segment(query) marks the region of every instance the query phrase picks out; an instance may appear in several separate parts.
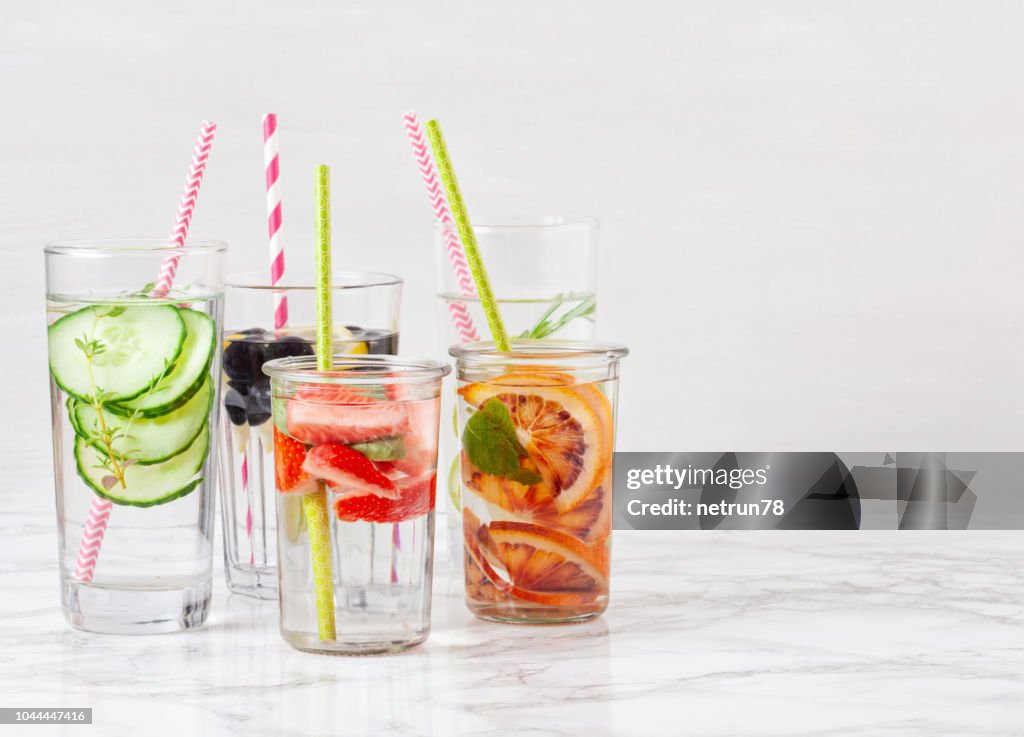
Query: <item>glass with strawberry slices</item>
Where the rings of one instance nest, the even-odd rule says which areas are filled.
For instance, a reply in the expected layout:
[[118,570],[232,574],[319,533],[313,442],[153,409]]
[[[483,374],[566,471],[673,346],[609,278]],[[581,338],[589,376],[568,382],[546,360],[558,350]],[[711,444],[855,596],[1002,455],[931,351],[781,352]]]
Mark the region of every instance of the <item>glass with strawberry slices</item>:
[[[343,654],[368,654],[401,650],[424,641],[429,633],[439,411],[442,380],[451,370],[445,363],[388,356],[337,354],[332,372],[317,371],[315,357],[295,357],[270,361],[262,368],[271,379],[277,519],[279,586],[282,636],[298,649]],[[309,535],[302,509],[303,495],[326,493],[329,522],[335,640],[322,640],[318,633],[318,605]]]
[[619,362],[628,352],[624,346],[600,342],[513,339],[511,352],[499,353],[493,343],[470,343],[453,346],[449,353],[455,358],[458,393],[466,602],[471,611],[482,619],[521,623],[552,623],[580,621],[599,615],[608,605],[612,511],[612,469]]

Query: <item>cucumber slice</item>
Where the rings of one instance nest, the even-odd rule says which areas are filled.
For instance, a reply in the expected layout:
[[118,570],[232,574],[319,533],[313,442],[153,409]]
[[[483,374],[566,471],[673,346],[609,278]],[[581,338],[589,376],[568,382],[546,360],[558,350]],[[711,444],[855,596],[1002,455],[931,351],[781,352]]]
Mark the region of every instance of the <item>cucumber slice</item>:
[[[97,389],[103,392],[105,401],[118,402],[133,399],[150,389],[162,376],[167,365],[174,362],[182,351],[187,328],[176,307],[164,304],[144,305],[92,305],[65,316],[48,326],[48,334],[50,371],[57,385],[68,394],[89,402]],[[92,360],[92,374],[83,349],[89,341],[99,341],[102,352],[96,353]]]
[[[103,417],[107,430],[112,433],[120,431],[122,435],[114,440],[114,451],[120,457],[125,457],[146,465],[162,462],[188,449],[204,427],[213,401],[212,381],[207,378],[193,397],[180,407],[157,418],[139,417],[132,419],[104,410]],[[68,412],[75,432],[100,451],[104,450],[100,435],[99,418],[94,406],[76,400]]]
[[76,421],[74,409],[79,400],[69,395],[65,403],[67,412],[67,415],[73,431],[77,435],[81,435],[83,434]]
[[349,445],[354,449],[372,461],[390,461],[404,458],[406,454],[405,444],[402,436],[391,436],[365,442]]
[[178,308],[178,313],[183,320],[187,330],[180,356],[171,371],[153,388],[130,401],[107,405],[110,411],[125,416],[131,416],[136,412],[145,417],[159,417],[181,406],[190,400],[202,385],[207,376],[215,346],[215,332],[213,320],[204,313],[188,308]]
[[209,450],[209,429],[206,425],[188,449],[164,462],[152,465],[132,464],[125,471],[126,487],[122,488],[102,465],[103,454],[81,437],[76,438],[74,449],[78,474],[95,493],[117,504],[139,507],[147,507],[163,504],[186,495],[195,489],[203,479],[194,477],[200,471]]

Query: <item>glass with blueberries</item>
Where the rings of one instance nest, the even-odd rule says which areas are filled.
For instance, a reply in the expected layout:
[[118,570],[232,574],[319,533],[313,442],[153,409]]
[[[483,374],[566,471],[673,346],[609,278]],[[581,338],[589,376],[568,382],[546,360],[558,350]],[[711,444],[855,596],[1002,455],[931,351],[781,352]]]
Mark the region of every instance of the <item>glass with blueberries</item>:
[[[269,378],[262,371],[263,364],[274,359],[315,355],[315,290],[313,273],[289,272],[273,287],[265,272],[229,274],[226,284],[222,368],[222,409],[219,475],[224,535],[225,570],[228,588],[233,592],[265,599],[277,599],[276,537],[274,466],[274,427]],[[402,279],[385,273],[337,272],[333,276],[334,349],[336,353],[395,355],[398,349]],[[301,513],[284,523],[301,527],[304,523]]]

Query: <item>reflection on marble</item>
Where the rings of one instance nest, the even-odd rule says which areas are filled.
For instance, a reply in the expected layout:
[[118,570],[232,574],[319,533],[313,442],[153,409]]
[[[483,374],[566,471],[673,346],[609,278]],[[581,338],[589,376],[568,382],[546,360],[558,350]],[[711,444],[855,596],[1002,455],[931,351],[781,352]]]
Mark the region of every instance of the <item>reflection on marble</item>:
[[226,596],[220,575],[213,617],[206,628],[184,634],[148,637],[96,636],[70,631],[58,611],[54,529],[51,518],[34,509],[9,512],[0,525],[5,554],[0,559],[2,629],[0,706],[94,707],[94,726],[32,727],[32,735],[343,735],[528,735],[535,737],[622,735],[1020,735],[1024,719],[1024,535],[1018,533],[770,532],[616,532],[612,606],[603,618],[582,625],[546,627],[508,626],[475,621],[462,606],[460,588],[442,562],[435,590],[434,630],[426,645],[399,656],[351,658],[314,656],[292,650],[276,634],[276,603]]

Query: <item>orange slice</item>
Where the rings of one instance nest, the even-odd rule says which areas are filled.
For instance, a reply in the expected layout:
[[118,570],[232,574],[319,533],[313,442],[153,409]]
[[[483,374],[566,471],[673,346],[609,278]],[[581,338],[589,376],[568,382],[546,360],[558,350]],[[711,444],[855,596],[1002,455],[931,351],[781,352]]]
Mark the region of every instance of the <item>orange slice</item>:
[[511,586],[494,570],[481,550],[481,545],[489,548],[489,552],[493,555],[494,544],[487,532],[486,527],[470,509],[463,507],[463,523],[465,559],[465,573],[466,593],[469,598],[477,600],[498,601],[510,594]]
[[530,371],[518,372],[514,368],[512,372],[489,380],[485,383],[503,386],[523,386],[527,387],[546,386],[561,386],[570,387],[576,391],[590,404],[591,408],[602,423],[602,428],[607,430],[607,447],[612,448],[612,439],[613,425],[611,404],[606,395],[592,383],[576,383],[571,375],[544,367],[530,367]]
[[[580,386],[553,385],[559,374],[512,374],[484,383],[480,382],[467,385],[459,389],[460,394],[472,407],[479,407],[492,398],[498,398],[508,409],[520,440],[554,498],[553,503],[561,514],[578,506],[598,486],[611,459],[612,443],[612,419],[610,405],[600,391],[591,386],[583,392]],[[593,393],[605,400],[603,405]]]
[[[609,467],[602,482],[576,506],[564,513],[560,512],[554,502],[554,495],[545,482],[530,487],[498,476],[483,473],[471,466],[464,453],[461,464],[464,486],[490,504],[498,507],[518,519],[558,530],[588,542],[598,541],[606,537],[611,527],[611,511],[607,504],[609,497],[604,491],[610,487]],[[522,465],[536,471],[536,466],[528,458]]]
[[543,605],[562,607],[589,603],[607,591],[607,574],[608,556],[605,548],[591,548],[564,534],[525,523],[496,521],[486,527],[470,510],[464,509],[464,530],[467,558],[467,594],[472,598],[495,601],[507,596]]
[[528,523],[505,521],[494,521],[488,527],[488,533],[494,544],[493,555],[508,574],[511,583],[520,588],[536,592],[548,591],[593,593],[606,590],[608,561],[606,548],[588,546],[564,533]]

